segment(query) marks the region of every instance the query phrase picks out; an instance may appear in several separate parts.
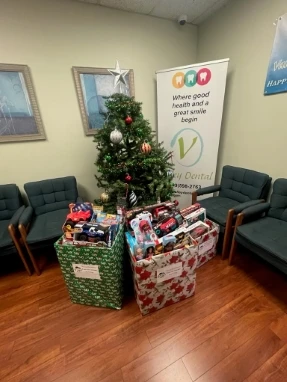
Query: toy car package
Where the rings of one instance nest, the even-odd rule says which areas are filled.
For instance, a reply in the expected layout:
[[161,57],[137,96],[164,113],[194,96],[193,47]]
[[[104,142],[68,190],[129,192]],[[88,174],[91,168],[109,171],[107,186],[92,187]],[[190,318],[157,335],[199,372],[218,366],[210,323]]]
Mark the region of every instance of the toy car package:
[[210,226],[207,224],[201,221],[199,221],[186,228],[186,232],[190,235],[191,238],[196,240],[199,236],[200,237],[206,233],[210,230]]
[[76,224],[82,221],[89,222],[92,218],[94,213],[93,210],[93,206],[91,203],[87,202],[83,203],[71,203],[69,206],[70,211],[66,218],[66,220],[64,224],[63,225],[62,229],[65,235],[66,239],[73,240],[74,228]]

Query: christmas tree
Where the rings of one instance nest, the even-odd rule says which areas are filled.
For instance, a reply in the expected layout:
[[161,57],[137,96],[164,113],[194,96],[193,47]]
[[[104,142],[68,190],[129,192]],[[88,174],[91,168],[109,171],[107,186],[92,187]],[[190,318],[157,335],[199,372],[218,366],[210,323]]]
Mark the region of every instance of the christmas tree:
[[[101,194],[101,201],[105,207],[105,211],[111,212],[115,211],[118,198],[125,198],[127,208],[137,205],[143,205],[157,202],[158,200],[165,201],[170,199],[173,194],[173,185],[172,181],[173,175],[172,153],[165,150],[162,144],[156,142],[155,134],[152,130],[149,122],[145,120],[141,112],[141,103],[135,101],[134,99],[123,94],[115,94],[107,99],[106,104],[107,110],[106,119],[103,128],[96,133],[94,141],[97,142],[98,153],[98,157],[95,163],[96,164],[99,175],[95,175],[98,182],[97,185],[106,191]],[[95,202],[100,203],[97,199]]]

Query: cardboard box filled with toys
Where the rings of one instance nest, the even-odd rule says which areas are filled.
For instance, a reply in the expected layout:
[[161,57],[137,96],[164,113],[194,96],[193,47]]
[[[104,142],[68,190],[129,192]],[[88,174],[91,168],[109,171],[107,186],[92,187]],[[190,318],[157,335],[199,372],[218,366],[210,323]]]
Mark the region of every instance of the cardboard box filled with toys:
[[55,243],[55,247],[64,278],[72,302],[81,304],[120,309],[122,305],[123,293],[123,267],[124,245],[124,227],[122,223],[122,217],[117,215],[112,215],[104,213],[101,206],[95,206],[90,203],[77,203],[69,205],[70,211],[63,225],[63,236]]
[[218,240],[219,226],[206,218],[206,210],[197,203],[186,208],[179,210],[177,201],[171,202],[167,202],[135,209],[125,212],[126,231],[126,239],[129,250],[133,272],[134,287],[137,301],[142,314],[150,313],[163,307],[180,301],[193,295],[195,291],[196,273],[196,268],[204,264],[216,255],[216,245]]

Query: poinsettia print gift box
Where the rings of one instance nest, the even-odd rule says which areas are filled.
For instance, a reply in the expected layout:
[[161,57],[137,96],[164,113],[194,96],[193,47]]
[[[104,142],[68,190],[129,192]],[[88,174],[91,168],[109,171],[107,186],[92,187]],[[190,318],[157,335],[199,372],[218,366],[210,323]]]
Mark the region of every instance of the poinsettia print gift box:
[[210,229],[210,231],[195,240],[193,240],[194,245],[198,246],[198,262],[197,267],[200,267],[216,256],[216,249],[219,236],[219,232],[220,230],[218,225],[212,221],[208,219],[205,219],[205,223],[209,225]]
[[132,256],[132,260],[134,284],[137,302],[143,315],[150,313],[177,302],[185,299],[193,295],[195,291],[195,287],[196,277],[195,272],[198,260],[198,250],[196,246],[182,249],[155,256],[149,260],[143,260],[136,262]]

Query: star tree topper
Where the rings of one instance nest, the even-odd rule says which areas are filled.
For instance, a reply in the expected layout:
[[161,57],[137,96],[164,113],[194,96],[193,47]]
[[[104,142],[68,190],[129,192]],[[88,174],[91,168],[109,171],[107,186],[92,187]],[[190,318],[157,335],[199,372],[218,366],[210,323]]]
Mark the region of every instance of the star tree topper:
[[118,84],[124,84],[126,87],[127,85],[125,77],[128,74],[129,70],[121,70],[119,64],[118,60],[117,59],[115,69],[108,69],[108,70],[114,77],[114,88],[116,88]]

